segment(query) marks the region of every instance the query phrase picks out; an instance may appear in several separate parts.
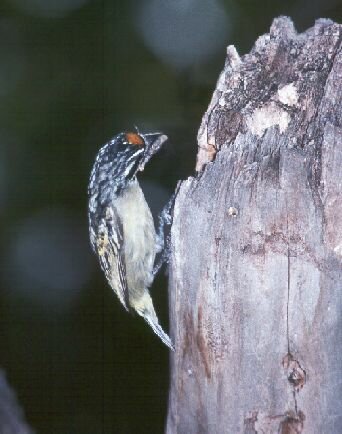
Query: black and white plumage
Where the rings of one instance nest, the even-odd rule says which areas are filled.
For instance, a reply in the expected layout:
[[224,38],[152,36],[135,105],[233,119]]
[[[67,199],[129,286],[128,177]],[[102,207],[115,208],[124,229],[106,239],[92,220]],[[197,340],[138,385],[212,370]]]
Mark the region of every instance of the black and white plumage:
[[173,349],[172,342],[160,325],[148,289],[152,284],[154,275],[153,270],[155,259],[158,249],[157,237],[152,216],[136,177],[137,172],[144,169],[145,165],[149,160],[160,148],[167,139],[165,135],[158,133],[151,134],[131,133],[120,133],[101,148],[97,155],[91,174],[88,190],[89,204],[88,208],[90,239],[93,250],[97,254],[102,269],[110,285],[127,311],[132,307],[151,326],[153,330],[169,348]]

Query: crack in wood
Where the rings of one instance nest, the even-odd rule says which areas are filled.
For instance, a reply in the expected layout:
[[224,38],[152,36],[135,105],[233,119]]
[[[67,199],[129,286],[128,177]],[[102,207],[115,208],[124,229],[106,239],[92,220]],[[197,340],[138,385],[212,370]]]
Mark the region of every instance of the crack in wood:
[[204,366],[205,372],[207,379],[210,379],[211,377],[210,363],[208,349],[203,333],[204,332],[203,327],[203,315],[202,308],[201,305],[198,309],[198,328],[196,337],[196,341],[199,352],[202,362]]
[[[336,379],[341,373],[341,343],[340,311],[341,298],[340,263],[342,248],[339,236],[341,223],[338,199],[340,195],[339,170],[341,166],[341,112],[339,80],[342,66],[340,56],[331,59],[338,37],[342,36],[342,27],[328,20],[320,21],[305,33],[297,34],[290,20],[283,17],[274,21],[270,33],[260,37],[249,54],[241,57],[241,63],[223,71],[198,134],[198,175],[184,182],[173,232],[175,264],[170,282],[171,302],[177,297],[175,308],[171,309],[171,323],[178,333],[179,349],[173,357],[167,433],[203,433],[285,434],[342,432],[340,388]],[[271,109],[253,123],[255,132],[265,130],[261,138],[251,133],[245,120],[257,109],[271,104]],[[281,131],[272,110],[286,112],[287,127]],[[279,103],[292,103],[293,110]],[[265,122],[258,130],[257,120]],[[234,218],[234,207],[238,210],[238,218]],[[306,359],[300,359],[298,347]],[[305,369],[310,369],[310,383]]]
[[243,434],[300,434],[303,432],[305,417],[304,413],[300,410],[297,415],[292,411],[288,411],[284,414],[272,415],[268,415],[261,411],[254,410],[254,411],[248,413],[244,420],[244,429]]

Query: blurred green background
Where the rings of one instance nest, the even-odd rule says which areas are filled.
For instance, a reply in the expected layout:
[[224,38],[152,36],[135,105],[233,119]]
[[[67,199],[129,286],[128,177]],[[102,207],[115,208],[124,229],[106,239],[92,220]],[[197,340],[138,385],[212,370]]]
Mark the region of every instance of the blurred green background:
[[[258,36],[268,31],[272,19],[281,14],[291,15],[299,32],[310,26],[318,16],[341,20],[341,3],[336,0],[267,1],[263,0],[142,0],[138,1],[80,0],[0,0],[0,188],[1,256],[0,330],[1,364],[24,409],[28,422],[38,434],[162,433],[166,417],[169,367],[168,351],[138,317],[133,318],[124,311],[108,286],[90,249],[88,240],[86,191],[89,173],[96,153],[101,145],[118,132],[138,126],[144,132],[160,130],[169,135],[170,141],[151,163],[141,178],[146,196],[155,214],[168,199],[178,180],[192,174],[195,163],[197,130],[225,60],[225,47],[233,43],[241,54],[248,52]],[[167,330],[167,278],[164,271],[156,280],[151,291],[162,323]]]

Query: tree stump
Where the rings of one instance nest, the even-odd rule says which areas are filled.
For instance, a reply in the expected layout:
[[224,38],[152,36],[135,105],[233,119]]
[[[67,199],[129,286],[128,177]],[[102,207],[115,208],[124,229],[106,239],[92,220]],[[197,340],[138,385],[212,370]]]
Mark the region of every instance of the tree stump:
[[306,32],[298,35],[289,17],[275,19],[269,33],[260,37],[250,53],[240,58],[233,46],[228,47],[226,62],[198,134],[197,176],[182,182],[175,204],[169,284],[171,333],[177,350],[171,356],[171,385],[166,433],[191,434],[284,433],[342,434],[342,190],[342,60],[341,47],[342,27],[329,20],[319,20]]

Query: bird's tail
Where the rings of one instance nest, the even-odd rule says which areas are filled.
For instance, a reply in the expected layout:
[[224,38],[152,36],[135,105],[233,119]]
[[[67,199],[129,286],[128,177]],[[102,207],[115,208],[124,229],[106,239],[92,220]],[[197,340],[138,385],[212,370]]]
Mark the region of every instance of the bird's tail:
[[148,316],[144,316],[145,321],[150,325],[152,329],[155,333],[162,341],[165,345],[166,345],[173,351],[175,350],[174,346],[170,338],[164,331],[158,322],[155,322],[152,318]]
[[131,300],[132,305],[139,315],[143,317],[150,326],[154,332],[162,341],[166,345],[172,350],[175,350],[174,346],[170,338],[164,331],[160,325],[156,314],[154,308],[151,297],[147,289],[143,296],[138,300]]

